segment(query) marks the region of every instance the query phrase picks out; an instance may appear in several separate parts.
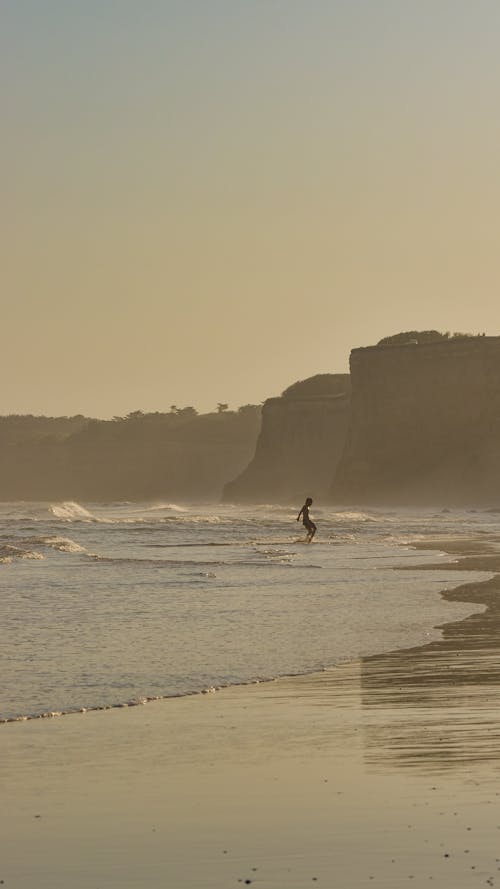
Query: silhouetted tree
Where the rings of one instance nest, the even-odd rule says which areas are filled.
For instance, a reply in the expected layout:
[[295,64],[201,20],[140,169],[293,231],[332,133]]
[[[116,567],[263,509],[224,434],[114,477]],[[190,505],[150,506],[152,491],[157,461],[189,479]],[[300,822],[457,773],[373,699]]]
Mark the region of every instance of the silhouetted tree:
[[419,331],[414,330],[412,331],[406,331],[386,337],[380,340],[376,345],[384,345],[403,344],[412,342],[423,343],[437,342],[445,340],[449,338],[449,332],[443,333],[435,330]]

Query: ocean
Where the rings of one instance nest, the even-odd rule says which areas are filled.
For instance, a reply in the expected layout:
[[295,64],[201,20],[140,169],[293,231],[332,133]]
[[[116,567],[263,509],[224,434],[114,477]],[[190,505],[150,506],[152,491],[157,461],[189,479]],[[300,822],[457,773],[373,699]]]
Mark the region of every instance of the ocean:
[[[313,508],[311,515],[319,528],[313,543],[305,544],[305,529],[295,521],[299,508],[270,505],[254,507],[215,504],[131,503],[90,504],[0,503],[0,598],[1,628],[0,665],[0,721],[8,721],[138,704],[157,699],[211,691],[223,687],[318,671],[361,656],[422,644],[440,637],[439,625],[477,611],[478,606],[443,601],[439,591],[491,576],[483,572],[456,572],[449,568],[453,556],[412,548],[412,543],[443,536],[488,538],[499,533],[500,514],[490,511]],[[420,571],[419,567],[439,563],[439,568]]]

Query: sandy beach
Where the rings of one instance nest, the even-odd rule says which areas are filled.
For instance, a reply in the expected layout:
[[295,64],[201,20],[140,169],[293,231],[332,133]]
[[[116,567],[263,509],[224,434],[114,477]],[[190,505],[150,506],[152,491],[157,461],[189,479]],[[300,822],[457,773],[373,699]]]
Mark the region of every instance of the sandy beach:
[[251,884],[257,887],[395,887],[433,883],[446,888],[500,884],[500,710],[498,642],[500,635],[500,557],[475,544],[436,541],[436,548],[456,552],[460,557],[453,567],[491,571],[492,579],[443,593],[450,599],[478,603],[478,612],[465,620],[443,626],[443,639],[423,647],[368,658],[316,674],[138,706],[1,725],[0,881],[9,889],[114,889],[120,887],[219,889]]

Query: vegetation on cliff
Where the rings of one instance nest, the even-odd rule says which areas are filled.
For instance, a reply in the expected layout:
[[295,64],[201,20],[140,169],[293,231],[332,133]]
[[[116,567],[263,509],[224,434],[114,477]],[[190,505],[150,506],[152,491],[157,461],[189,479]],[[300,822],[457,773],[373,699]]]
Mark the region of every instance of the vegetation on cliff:
[[378,342],[377,345],[396,345],[409,344],[413,343],[424,344],[459,338],[472,338],[484,336],[485,334],[477,334],[457,332],[453,333],[447,332],[440,332],[435,330],[417,331],[407,331],[385,337]]
[[289,398],[345,394],[350,391],[350,378],[349,374],[331,374],[326,373],[315,375],[307,379],[298,381],[286,388],[282,393],[282,397]]
[[214,412],[199,415],[193,407],[179,408],[173,405],[169,413],[135,411],[124,417],[102,420],[81,417],[63,418],[13,416],[0,417],[0,500],[80,499],[93,500],[148,499],[157,497],[206,498],[218,497],[227,478],[243,469],[252,456],[260,426],[260,405],[246,405],[232,412],[222,402]]
[[88,425],[89,419],[81,415],[70,417],[51,417],[28,415],[13,415],[0,416],[0,447],[7,444],[19,444],[25,442],[35,442],[50,438],[54,440],[63,440],[80,431]]

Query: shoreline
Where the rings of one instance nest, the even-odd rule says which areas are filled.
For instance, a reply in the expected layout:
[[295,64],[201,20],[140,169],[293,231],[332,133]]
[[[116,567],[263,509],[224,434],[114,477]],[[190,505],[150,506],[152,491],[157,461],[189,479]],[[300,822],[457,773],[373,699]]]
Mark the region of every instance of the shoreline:
[[[231,688],[241,688],[303,677],[312,677],[335,669],[348,663],[354,663],[361,660],[389,655],[393,652],[416,650],[423,646],[411,644],[400,648],[390,649],[378,654],[358,655],[348,660],[303,672],[287,673],[269,677],[255,677],[225,685],[209,686],[197,690],[156,695],[148,695],[108,704],[102,704],[28,714],[0,716],[0,732],[3,725],[43,720],[50,720],[65,716],[84,715],[88,713],[101,713],[145,706],[146,704],[172,701],[184,698],[223,692]],[[416,550],[429,551],[436,550],[451,555],[461,554],[458,563],[450,562],[421,565],[395,566],[393,570],[398,571],[457,570],[489,572],[496,571],[500,572],[500,552],[495,552],[492,545],[482,542],[476,538],[442,538],[424,542],[411,542],[407,544]],[[485,580],[461,585],[454,590],[440,590],[439,595],[445,600],[489,606],[474,594],[473,598],[464,598],[460,595],[454,596],[453,592],[466,588],[471,590],[489,581]],[[433,629],[442,629],[448,623],[436,625]],[[423,647],[433,643],[424,642]],[[467,616],[457,621],[467,620]]]
[[198,694],[161,701],[144,711],[137,707],[112,708],[103,720],[99,711],[88,711],[82,720],[33,719],[1,732],[0,785],[4,802],[0,815],[0,828],[5,844],[0,878],[17,889],[123,889],[222,889],[252,884],[261,889],[338,885],[346,889],[398,889],[411,879],[417,886],[432,880],[449,889],[498,884],[500,822],[496,778],[499,770],[500,712],[500,669],[496,648],[500,633],[500,574],[488,580],[440,592],[448,600],[472,602],[485,608],[468,617],[441,625],[442,638],[421,646],[374,655],[308,675],[222,689],[222,694]]

